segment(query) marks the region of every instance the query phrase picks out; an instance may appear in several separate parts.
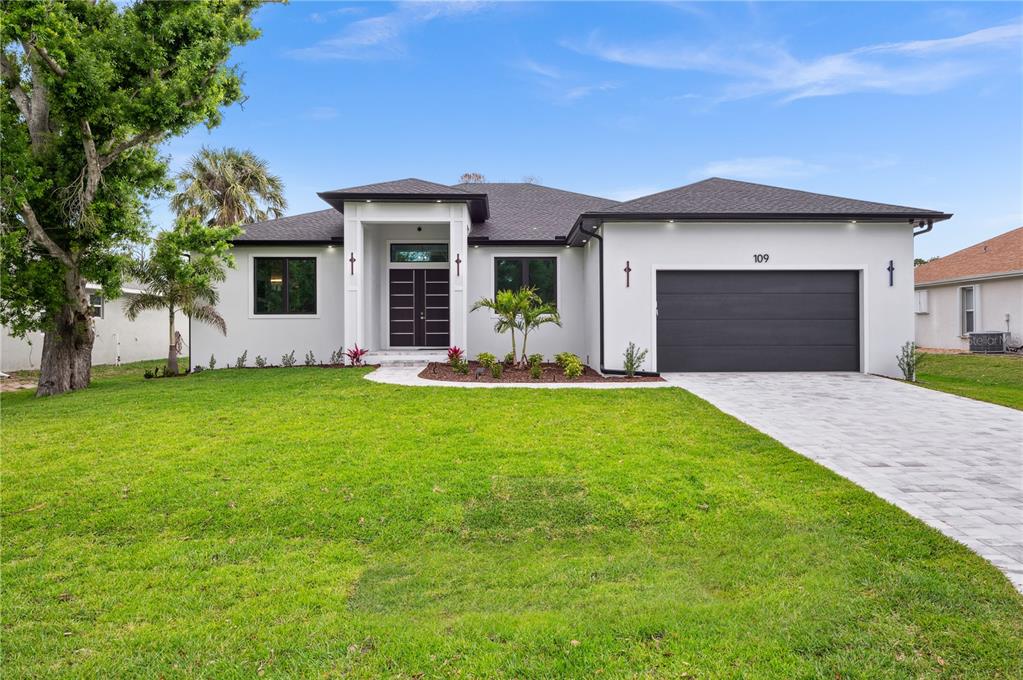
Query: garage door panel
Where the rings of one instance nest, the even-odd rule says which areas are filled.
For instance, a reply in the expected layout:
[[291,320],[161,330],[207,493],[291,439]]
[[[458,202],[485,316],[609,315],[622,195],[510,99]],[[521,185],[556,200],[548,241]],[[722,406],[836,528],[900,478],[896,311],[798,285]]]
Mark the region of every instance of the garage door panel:
[[679,293],[662,295],[658,305],[659,316],[667,318],[723,319],[857,319],[859,312],[857,295],[846,292],[833,293],[803,293],[795,300],[788,299],[789,293],[737,293],[715,294],[700,293],[684,294]]
[[658,271],[658,293],[708,293],[715,294],[738,293],[847,293],[858,288],[858,273],[854,271],[726,271],[695,270],[691,271]]
[[751,321],[740,319],[724,320],[675,320],[658,322],[658,341],[668,345],[681,347],[692,346],[751,347],[772,346],[789,346],[794,347],[855,345],[854,339],[858,330],[858,322],[854,320],[811,319],[794,321],[788,320],[771,320]]
[[795,371],[857,371],[859,363],[859,351],[857,346],[845,347],[762,348],[739,350],[733,348],[711,347],[695,348],[689,347],[679,348],[675,351],[668,347],[666,352],[659,348],[658,370],[662,372],[690,372]]
[[859,325],[859,273],[854,271],[704,271],[660,271],[657,275],[657,370],[662,371],[856,371],[860,368]]

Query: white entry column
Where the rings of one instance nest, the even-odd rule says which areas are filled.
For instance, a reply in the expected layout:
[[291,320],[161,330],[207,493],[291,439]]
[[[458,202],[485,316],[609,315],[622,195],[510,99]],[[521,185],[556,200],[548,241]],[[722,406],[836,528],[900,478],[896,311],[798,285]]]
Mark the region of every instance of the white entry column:
[[468,304],[466,287],[467,275],[467,260],[468,236],[471,224],[467,206],[463,204],[452,204],[449,235],[449,250],[450,266],[449,289],[450,345],[465,349],[468,356],[467,337],[467,324]]
[[364,274],[365,269],[364,252],[364,230],[360,216],[360,203],[345,203],[344,234],[344,345],[346,350],[357,344],[361,347],[365,347],[365,329]]

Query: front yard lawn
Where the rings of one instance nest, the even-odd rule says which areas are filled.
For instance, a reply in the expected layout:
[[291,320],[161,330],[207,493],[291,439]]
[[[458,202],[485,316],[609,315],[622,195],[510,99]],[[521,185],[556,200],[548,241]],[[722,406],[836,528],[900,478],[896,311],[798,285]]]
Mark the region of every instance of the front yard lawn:
[[365,369],[208,370],[182,379],[143,381],[138,372],[101,378],[85,392],[37,401],[28,393],[2,394],[3,674],[8,677],[548,677],[795,678],[1016,677],[1023,664],[1023,600],[1002,574],[966,548],[678,388],[610,391],[407,388],[365,382]]
[[926,354],[918,370],[918,382],[926,387],[1023,410],[1023,355],[932,354]]

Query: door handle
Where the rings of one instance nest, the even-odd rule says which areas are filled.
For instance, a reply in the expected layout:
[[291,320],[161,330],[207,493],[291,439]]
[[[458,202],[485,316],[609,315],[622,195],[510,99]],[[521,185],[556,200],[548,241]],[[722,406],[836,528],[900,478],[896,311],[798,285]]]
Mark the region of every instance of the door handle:
[[421,320],[425,320],[425,312],[420,312],[420,318]]

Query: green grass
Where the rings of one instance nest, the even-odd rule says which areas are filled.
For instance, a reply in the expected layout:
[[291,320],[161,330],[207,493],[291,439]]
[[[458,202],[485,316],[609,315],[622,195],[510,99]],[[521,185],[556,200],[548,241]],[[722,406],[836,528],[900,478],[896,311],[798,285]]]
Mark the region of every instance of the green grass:
[[1023,355],[930,354],[926,354],[918,370],[918,382],[925,387],[1023,410]]
[[181,379],[142,381],[137,372],[100,378],[88,391],[42,400],[25,393],[2,394],[2,665],[5,677],[520,677],[820,678],[1017,677],[1023,664],[1023,600],[997,570],[959,544],[680,389],[603,391],[404,388],[365,382],[363,369],[294,369],[211,371]]

